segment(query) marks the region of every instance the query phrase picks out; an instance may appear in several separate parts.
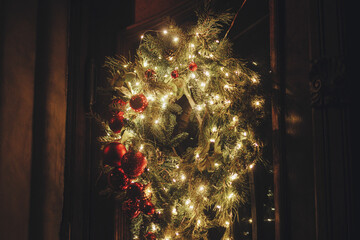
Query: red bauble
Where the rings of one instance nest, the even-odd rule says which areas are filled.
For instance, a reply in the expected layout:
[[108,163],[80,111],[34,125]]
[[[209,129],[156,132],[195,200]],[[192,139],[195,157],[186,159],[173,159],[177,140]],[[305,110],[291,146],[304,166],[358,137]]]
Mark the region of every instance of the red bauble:
[[103,150],[103,163],[112,166],[120,166],[122,157],[125,155],[126,151],[126,150],[125,146],[120,143],[116,142],[114,142],[105,146],[105,147]]
[[191,62],[189,66],[189,70],[194,71],[198,70],[197,69],[197,64],[195,62]]
[[141,212],[139,206],[139,202],[137,201],[128,200],[124,202],[122,207],[124,211],[126,211],[130,216],[130,218],[136,218]]
[[154,233],[150,232],[149,232],[145,235],[145,239],[148,240],[156,240],[156,235]]
[[175,70],[171,72],[171,77],[174,79],[176,79],[179,75],[177,70]]
[[124,190],[127,188],[131,181],[130,180],[125,174],[121,168],[115,167],[108,175],[108,182],[111,187],[117,190]]
[[138,202],[142,199],[144,195],[143,190],[143,186],[142,184],[137,182],[132,182],[134,183],[130,183],[127,189],[126,195],[131,201],[135,201]]
[[123,115],[124,111],[125,113],[126,107],[127,102],[126,102],[121,99],[114,99],[109,106],[109,107],[114,114]]
[[143,94],[137,94],[132,97],[130,101],[130,105],[133,110],[140,113],[144,111],[148,104],[148,102],[146,98]]
[[147,69],[145,72],[145,79],[148,80],[155,80],[156,74],[156,72],[155,71],[151,69]]
[[123,128],[124,124],[124,116],[123,118],[122,114],[118,114],[114,116],[110,119],[109,124],[110,129],[115,133],[120,133],[122,128]]
[[121,160],[121,166],[125,173],[129,178],[134,179],[141,175],[144,171],[146,166],[147,166],[147,160],[145,156],[140,152],[136,152],[130,151],[125,154],[124,155]]
[[147,201],[142,202],[141,206],[141,210],[143,213],[147,215],[151,215],[155,213],[155,208],[154,203],[153,205],[150,201],[146,200]]

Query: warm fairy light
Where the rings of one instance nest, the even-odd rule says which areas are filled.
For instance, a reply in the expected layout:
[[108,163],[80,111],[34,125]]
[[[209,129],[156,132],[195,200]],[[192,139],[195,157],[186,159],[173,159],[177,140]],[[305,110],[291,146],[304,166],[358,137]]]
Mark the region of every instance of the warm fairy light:
[[207,70],[205,73],[206,76],[210,76],[210,74]]
[[169,57],[169,60],[172,61],[173,59],[173,57]]
[[167,75],[166,73],[164,76],[165,78],[169,76]]
[[256,100],[258,101],[254,101],[254,105],[256,106],[260,106],[260,101]]
[[193,49],[195,46],[194,44],[190,44],[190,45]]
[[197,76],[193,73],[189,76],[191,76],[191,78],[195,78]]
[[129,66],[127,65],[123,65],[124,68],[127,68]]
[[159,55],[158,59],[162,59],[161,55],[160,57]]
[[199,158],[199,153],[197,153],[195,157],[198,158]]
[[155,98],[151,95],[150,94],[147,98],[149,101],[153,101],[154,99]]
[[220,97],[221,96],[217,95],[215,97],[216,100],[220,99]]
[[219,205],[217,205],[216,208],[221,209],[221,206]]
[[234,116],[232,120],[235,122],[238,121],[238,117],[236,116]]
[[253,61],[253,63],[252,61],[253,65],[257,66],[258,64],[257,63]]
[[252,223],[252,219],[247,220],[250,222],[248,223]]
[[167,30],[163,30],[163,34],[167,35],[166,34],[169,32]]
[[228,196],[228,199],[232,199],[234,197],[234,193],[230,193]]
[[178,37],[174,37],[173,40],[174,42],[178,42],[179,40],[179,38]]
[[176,234],[174,235],[179,236],[179,233],[177,232],[174,233]]
[[199,34],[200,33],[196,32],[196,36],[199,36]]
[[203,192],[205,190],[204,186],[200,186],[199,189],[200,192]]
[[242,143],[238,143],[236,146],[237,149],[240,149],[242,147]]
[[144,37],[144,35],[141,35],[140,38],[143,39]]
[[216,167],[219,167],[221,165],[218,163],[214,163],[215,168]]
[[225,76],[228,77],[230,75],[227,73],[225,73]]
[[245,132],[243,132],[243,136],[245,136],[246,138],[247,134],[246,132]]
[[197,220],[197,224],[200,225],[201,224],[201,220]]
[[154,224],[152,224],[152,231],[156,231],[156,225]]
[[254,77],[250,80],[254,83],[257,83],[259,81]]
[[195,207],[192,205],[190,205],[189,208],[192,209]]
[[175,207],[172,209],[172,214],[177,215],[177,211]]
[[166,107],[166,103],[163,103],[162,105],[162,109],[165,109]]
[[209,55],[211,58],[215,56],[212,54]]
[[141,84],[138,82],[136,82],[135,85],[138,86]]
[[209,141],[213,143],[215,142],[215,139],[211,138]]
[[191,202],[190,198],[189,200],[188,198],[185,203],[187,205],[189,205]]
[[214,126],[211,131],[214,132],[218,131],[217,130],[216,126],[215,128]]
[[259,143],[257,143],[252,144],[256,147],[260,146],[257,144]]
[[155,124],[158,124],[159,122],[158,118],[157,120],[154,121]]
[[144,146],[142,144],[139,149],[140,151],[143,150]]
[[145,117],[142,113],[140,116],[141,119],[144,119]]
[[228,221],[226,221],[225,224],[226,227],[229,227],[230,226],[230,222]]
[[232,173],[234,174],[231,174],[229,178],[230,178],[231,182],[232,181],[238,178],[238,174],[236,173]]
[[230,104],[231,102],[231,101],[227,99],[228,100],[225,100],[226,105],[227,104]]
[[231,87],[229,85],[225,84],[224,87],[225,89],[229,89]]
[[249,167],[251,170],[254,166],[254,164],[250,164]]
[[186,180],[186,177],[183,173],[181,176],[181,180],[184,181]]
[[197,105],[196,109],[199,111],[200,111],[204,108],[200,105]]
[[176,183],[176,179],[172,179],[173,182]]
[[145,67],[149,66],[148,65],[147,61],[144,61],[143,66]]
[[205,82],[201,82],[200,86],[201,84],[201,87],[205,87],[206,85],[206,83]]
[[214,101],[210,100],[209,102],[212,106],[214,103]]
[[218,43],[221,41],[217,40],[214,42]]

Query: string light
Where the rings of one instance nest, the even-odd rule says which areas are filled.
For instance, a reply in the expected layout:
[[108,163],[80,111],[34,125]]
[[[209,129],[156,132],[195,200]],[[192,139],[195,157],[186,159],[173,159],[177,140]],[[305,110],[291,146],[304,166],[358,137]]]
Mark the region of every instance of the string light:
[[231,174],[229,178],[230,178],[231,182],[232,181],[238,178],[238,174],[236,173],[232,173],[234,174]]
[[250,164],[249,167],[251,170],[254,166],[254,164]]
[[184,181],[186,180],[186,177],[183,173],[181,176],[181,180]]
[[205,190],[204,186],[200,186],[199,189],[200,192],[203,192]]
[[163,34],[167,35],[166,34],[169,32],[167,30],[163,30]]
[[178,42],[179,40],[179,38],[178,37],[174,37],[173,40],[174,42]]
[[140,38],[143,39],[144,37],[144,35],[141,35]]

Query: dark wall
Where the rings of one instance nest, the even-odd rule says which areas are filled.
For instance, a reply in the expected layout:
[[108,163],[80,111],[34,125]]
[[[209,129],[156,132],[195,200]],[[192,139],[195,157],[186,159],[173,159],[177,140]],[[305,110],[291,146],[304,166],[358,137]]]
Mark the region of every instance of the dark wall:
[[2,1],[0,5],[0,98],[0,197],[0,239],[57,239],[62,213],[65,146],[66,80],[67,60],[67,1],[16,1]]

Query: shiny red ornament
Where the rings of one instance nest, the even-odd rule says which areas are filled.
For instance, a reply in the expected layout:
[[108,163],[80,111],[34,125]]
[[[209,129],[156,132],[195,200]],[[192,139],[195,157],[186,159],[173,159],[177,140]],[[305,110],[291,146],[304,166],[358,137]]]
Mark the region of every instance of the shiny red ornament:
[[176,79],[179,75],[177,70],[175,70],[171,72],[171,77],[174,79]]
[[154,203],[153,205],[150,201],[146,200],[145,201],[141,203],[141,210],[144,214],[149,215],[153,215],[155,212],[155,208]]
[[110,119],[109,124],[110,129],[115,133],[120,133],[122,128],[123,128],[124,124],[124,118],[122,114],[118,114],[114,116]]
[[146,98],[143,94],[137,94],[132,97],[130,101],[130,105],[133,110],[137,112],[143,112],[146,108],[148,104],[148,102]]
[[128,200],[123,203],[122,209],[128,213],[130,217],[131,218],[135,218],[141,213],[138,200],[137,201]]
[[121,166],[125,173],[129,178],[134,179],[141,175],[144,171],[147,165],[147,160],[145,156],[140,152],[139,152],[130,151],[123,155],[123,156],[121,160]]
[[112,166],[118,166],[118,168],[121,164],[121,160],[122,158],[126,153],[127,152],[125,146],[120,143],[116,142],[114,142],[105,146],[103,150],[103,163]]
[[192,71],[196,71],[197,69],[197,64],[195,62],[191,62],[189,66],[189,70]]
[[131,201],[135,201],[140,202],[144,195],[143,189],[143,185],[142,184],[137,182],[132,182],[134,183],[130,183],[127,189],[126,193],[127,199],[128,197]]
[[145,239],[148,240],[156,240],[156,235],[154,233],[150,232],[149,232],[145,235]]
[[156,74],[156,72],[155,71],[151,69],[147,69],[145,72],[145,79],[148,80],[155,80]]
[[125,175],[124,171],[120,168],[116,167],[108,174],[108,182],[110,186],[114,189],[119,190],[124,190],[128,187],[131,182],[129,178]]

